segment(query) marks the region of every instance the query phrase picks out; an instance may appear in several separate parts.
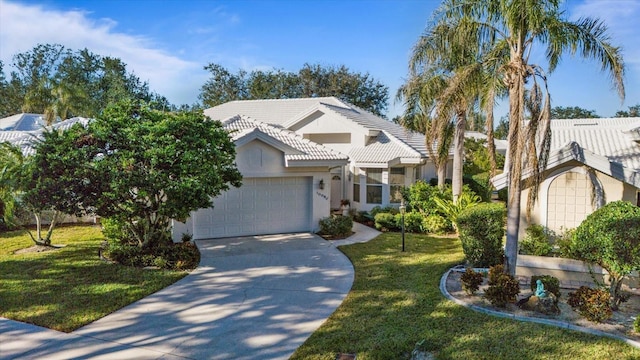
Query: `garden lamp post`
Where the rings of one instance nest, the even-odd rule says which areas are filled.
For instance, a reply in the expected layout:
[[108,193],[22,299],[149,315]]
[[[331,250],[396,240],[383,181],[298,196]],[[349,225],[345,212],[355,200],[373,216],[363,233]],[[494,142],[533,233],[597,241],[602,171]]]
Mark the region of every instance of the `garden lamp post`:
[[405,215],[406,207],[404,201],[404,199],[402,199],[400,204],[399,209],[401,216],[402,222],[401,226],[402,240],[402,252],[406,251],[405,250]]

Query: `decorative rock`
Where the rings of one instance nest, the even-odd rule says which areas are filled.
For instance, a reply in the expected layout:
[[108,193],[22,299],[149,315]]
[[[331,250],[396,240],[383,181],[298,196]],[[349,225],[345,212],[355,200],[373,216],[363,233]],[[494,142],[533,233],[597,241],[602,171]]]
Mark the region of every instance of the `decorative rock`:
[[527,301],[520,304],[521,309],[525,310],[534,311],[545,314],[550,315],[555,315],[560,313],[560,310],[557,305],[557,301],[556,296],[552,293],[546,292],[544,297],[539,297],[535,295],[530,296]]

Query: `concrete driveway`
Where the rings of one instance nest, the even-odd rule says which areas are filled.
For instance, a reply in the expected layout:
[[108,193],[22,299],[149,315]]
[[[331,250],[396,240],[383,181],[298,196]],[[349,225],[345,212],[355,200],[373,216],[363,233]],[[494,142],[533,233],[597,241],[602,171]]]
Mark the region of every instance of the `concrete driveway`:
[[[334,247],[338,244],[326,241],[312,234],[279,235],[196,241],[202,255],[200,266],[192,273],[169,287],[69,334],[59,332],[0,318],[0,359],[55,359],[84,358],[101,359],[286,359],[309,337],[340,304],[350,289],[353,281],[353,268],[347,257]],[[351,239],[339,244],[368,240],[378,233],[364,229]]]

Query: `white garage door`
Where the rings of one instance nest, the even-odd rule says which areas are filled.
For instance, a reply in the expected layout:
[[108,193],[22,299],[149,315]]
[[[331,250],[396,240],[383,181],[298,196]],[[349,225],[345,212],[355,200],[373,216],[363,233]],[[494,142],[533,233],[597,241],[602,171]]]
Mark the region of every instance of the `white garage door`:
[[243,185],[239,188],[233,188],[214,199],[214,208],[198,210],[193,217],[193,231],[194,239],[200,239],[239,236],[310,231],[311,207],[311,177],[285,177],[281,178],[243,178]]

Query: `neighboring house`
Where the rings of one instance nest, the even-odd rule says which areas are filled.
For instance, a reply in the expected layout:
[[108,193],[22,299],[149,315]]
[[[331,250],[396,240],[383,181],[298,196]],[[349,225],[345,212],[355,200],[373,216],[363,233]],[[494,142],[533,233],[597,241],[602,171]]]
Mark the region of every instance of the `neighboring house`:
[[[524,189],[522,193],[521,233],[532,223],[544,225],[552,230],[560,232],[576,227],[593,211],[606,203],[618,200],[625,200],[640,206],[640,118],[598,118],[590,119],[552,120],[551,125],[552,141],[550,154],[543,181],[539,188],[537,201],[531,212],[531,218],[526,220],[526,206],[529,189]],[[507,186],[507,174],[503,173],[492,180],[498,190]],[[532,174],[525,173],[523,180]]]
[[[42,114],[27,114],[23,113],[0,119],[0,142],[8,142],[21,148],[24,155],[31,155],[34,151],[31,146],[34,139],[37,139],[43,131],[47,129]],[[64,130],[68,129],[75,124],[79,122],[86,126],[89,120],[81,117],[76,117],[62,121],[58,121],[51,125],[50,129],[59,129]]]
[[376,206],[399,205],[401,199],[400,190],[418,180],[436,178],[435,168],[428,158],[424,135],[409,131],[400,126],[333,97],[318,98],[233,101],[203,111],[212,119],[222,121],[225,127],[230,130],[237,149],[237,165],[244,177],[242,188],[230,190],[214,200],[214,208],[195,211],[186,224],[175,224],[174,238],[179,239],[182,233],[192,233],[195,239],[301,231],[317,231],[319,220],[329,215],[331,211],[340,208],[341,200],[348,199],[353,209],[369,210]]
[[[508,141],[500,139],[494,139],[494,143],[496,151],[496,153],[506,156],[506,152],[508,145]],[[471,138],[477,140],[484,140],[486,147],[486,142],[488,138],[486,134],[476,131],[465,131],[465,138]]]

